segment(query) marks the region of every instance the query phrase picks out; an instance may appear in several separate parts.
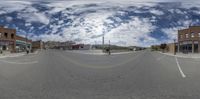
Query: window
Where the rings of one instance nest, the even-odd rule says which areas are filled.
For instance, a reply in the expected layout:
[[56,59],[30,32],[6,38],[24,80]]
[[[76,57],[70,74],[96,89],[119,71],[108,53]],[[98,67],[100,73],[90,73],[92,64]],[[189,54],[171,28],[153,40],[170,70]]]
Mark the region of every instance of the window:
[[0,33],[0,39],[2,37],[2,33]]
[[200,33],[198,33],[199,38],[200,37]]
[[14,34],[11,34],[11,39],[14,39]]
[[4,33],[4,37],[7,38],[8,37],[8,33]]
[[184,36],[180,35],[180,39],[184,38],[182,37]]
[[191,36],[193,39],[194,37],[194,33],[192,31]]
[[185,34],[186,38],[190,37],[188,35],[188,34]]

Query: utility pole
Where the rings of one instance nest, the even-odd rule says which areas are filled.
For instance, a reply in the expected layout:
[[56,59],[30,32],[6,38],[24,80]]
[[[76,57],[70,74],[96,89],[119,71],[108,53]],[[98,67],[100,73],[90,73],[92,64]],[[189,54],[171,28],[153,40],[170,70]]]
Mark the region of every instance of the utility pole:
[[26,31],[26,38],[25,36],[26,40],[26,47],[25,45],[26,49],[26,53],[28,54],[29,53],[27,43],[28,45],[28,33]]
[[103,35],[102,40],[102,44],[104,47],[104,32]]
[[102,41],[102,50],[104,50],[104,38],[105,34],[103,32]]
[[94,49],[98,48],[97,47],[97,43],[95,39],[95,44]]
[[110,48],[110,39],[109,41],[109,50]]

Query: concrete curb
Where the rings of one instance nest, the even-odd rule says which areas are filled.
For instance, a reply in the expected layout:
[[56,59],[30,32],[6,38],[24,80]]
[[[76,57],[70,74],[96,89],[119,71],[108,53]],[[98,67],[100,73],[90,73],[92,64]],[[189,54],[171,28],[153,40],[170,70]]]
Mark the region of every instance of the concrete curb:
[[175,55],[167,53],[157,52],[159,53],[170,56],[175,56],[181,58],[189,58],[196,59],[200,59],[200,55],[199,57],[187,56],[185,56]]

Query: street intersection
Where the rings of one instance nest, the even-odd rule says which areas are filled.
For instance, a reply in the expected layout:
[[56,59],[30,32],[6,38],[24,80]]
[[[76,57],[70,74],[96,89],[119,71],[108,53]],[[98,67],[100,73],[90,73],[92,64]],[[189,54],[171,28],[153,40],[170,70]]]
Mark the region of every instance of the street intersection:
[[0,99],[200,99],[200,59],[185,58],[175,57],[156,52],[152,52],[148,50],[128,53],[105,55],[85,54],[56,50],[45,50],[47,51],[42,51],[37,54],[27,55],[16,57],[0,58]]

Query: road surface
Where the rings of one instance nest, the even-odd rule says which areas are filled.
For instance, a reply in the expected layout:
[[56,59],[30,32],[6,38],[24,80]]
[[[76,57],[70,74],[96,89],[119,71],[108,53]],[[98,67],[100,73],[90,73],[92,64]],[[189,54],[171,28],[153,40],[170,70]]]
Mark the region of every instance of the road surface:
[[160,53],[148,51],[149,50],[132,53],[111,55],[91,55],[76,53],[71,53],[66,51],[52,50],[46,50],[34,55],[27,55],[15,58],[4,58],[0,59],[0,99],[200,99],[200,60],[198,59],[177,58],[172,56],[167,56]]

